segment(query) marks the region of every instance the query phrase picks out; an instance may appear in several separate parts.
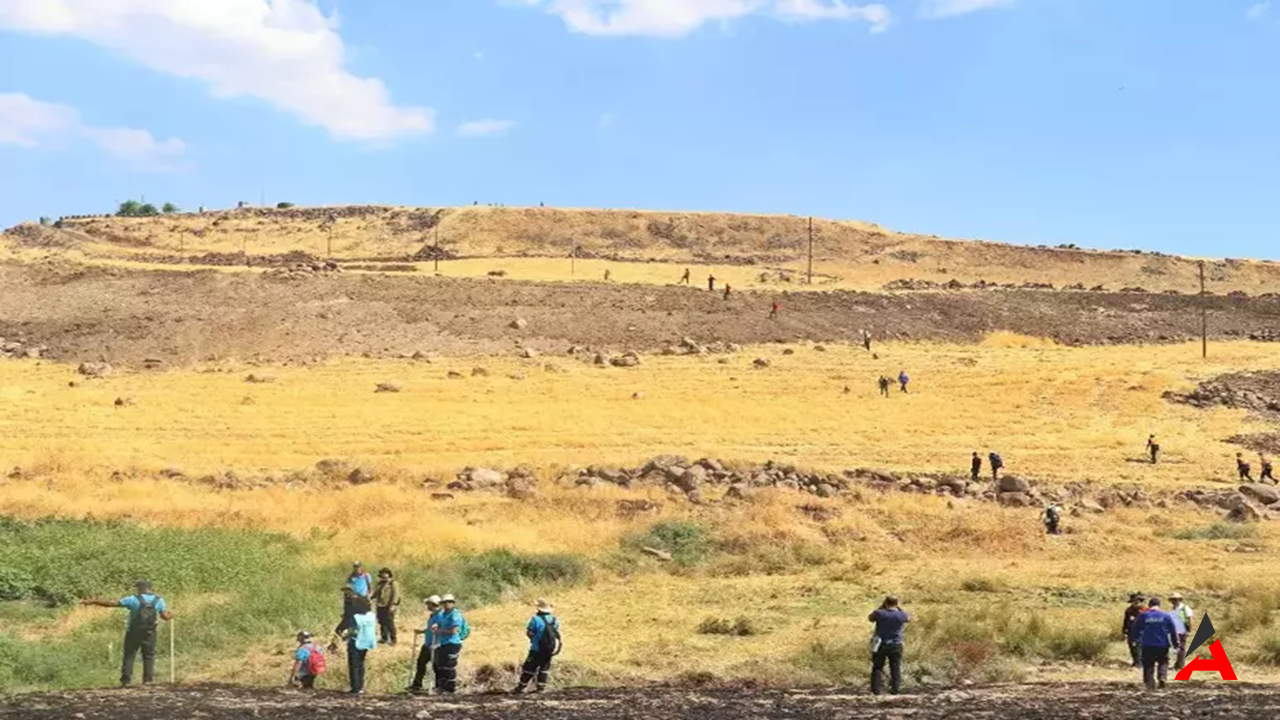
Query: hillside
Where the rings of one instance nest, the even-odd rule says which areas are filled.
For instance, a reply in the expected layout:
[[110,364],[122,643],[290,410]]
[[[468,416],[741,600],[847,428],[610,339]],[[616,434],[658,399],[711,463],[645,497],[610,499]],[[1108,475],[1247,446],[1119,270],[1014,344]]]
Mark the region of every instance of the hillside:
[[[743,289],[791,275],[794,282],[807,270],[808,219],[792,216],[495,207],[417,208],[353,206],[332,208],[244,209],[145,218],[91,217],[62,219],[59,229],[24,224],[5,233],[10,250],[66,253],[103,260],[235,264],[242,255],[263,256],[293,252],[345,260],[406,261],[438,243],[446,257],[494,259],[528,257],[567,258],[576,246],[580,257],[623,262],[643,261],[701,266],[695,280],[701,282],[704,267],[720,274],[737,267],[733,282]],[[1154,291],[1198,292],[1196,260],[1134,250],[1105,252],[953,240],[894,232],[866,223],[815,219],[813,252],[817,286],[875,290],[893,281],[1036,284],[1102,286],[1112,290],[1135,286]],[[1280,265],[1266,261],[1220,260],[1207,264],[1212,291],[1268,292],[1280,287]],[[680,271],[661,270],[653,274],[617,268],[618,281],[671,283]],[[450,268],[448,261],[439,270],[445,274],[481,274],[495,266]],[[600,277],[604,265],[584,267],[575,277]],[[762,277],[763,270],[786,271]],[[200,257],[217,252],[231,257]],[[511,271],[520,277],[519,263]]]

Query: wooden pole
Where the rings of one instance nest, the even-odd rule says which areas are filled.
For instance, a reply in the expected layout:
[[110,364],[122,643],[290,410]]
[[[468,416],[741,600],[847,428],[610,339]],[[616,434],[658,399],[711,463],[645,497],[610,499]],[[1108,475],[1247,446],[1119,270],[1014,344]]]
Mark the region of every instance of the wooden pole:
[[1205,282],[1205,273],[1204,262],[1200,260],[1199,265],[1200,293],[1202,344],[1202,358],[1207,358],[1207,296]]
[[811,215],[808,220],[808,263],[807,280],[808,284],[812,284],[813,268],[813,220]]

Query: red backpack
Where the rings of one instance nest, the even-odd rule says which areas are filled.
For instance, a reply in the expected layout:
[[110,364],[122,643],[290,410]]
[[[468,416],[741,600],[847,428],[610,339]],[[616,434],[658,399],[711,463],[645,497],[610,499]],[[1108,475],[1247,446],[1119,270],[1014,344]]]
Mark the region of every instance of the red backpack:
[[318,645],[314,645],[310,650],[307,662],[308,670],[308,674],[314,677],[319,676],[327,670],[327,662],[323,649]]

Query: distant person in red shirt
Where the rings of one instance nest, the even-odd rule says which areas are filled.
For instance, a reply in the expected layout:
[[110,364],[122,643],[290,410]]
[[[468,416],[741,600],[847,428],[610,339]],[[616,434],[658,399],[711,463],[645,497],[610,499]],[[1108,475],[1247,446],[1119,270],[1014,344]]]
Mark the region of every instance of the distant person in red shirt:
[[730,296],[731,290],[731,286],[728,284],[726,284],[723,292],[723,296],[724,300],[728,300]]
[[779,304],[776,300],[772,302],[771,310],[769,314],[769,319],[776,319],[780,308]]

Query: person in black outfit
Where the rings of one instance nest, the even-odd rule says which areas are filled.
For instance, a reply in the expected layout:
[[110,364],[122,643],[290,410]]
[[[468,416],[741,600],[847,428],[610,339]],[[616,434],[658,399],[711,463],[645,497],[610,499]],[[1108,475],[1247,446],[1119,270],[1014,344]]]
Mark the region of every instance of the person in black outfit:
[[976,483],[979,479],[980,474],[982,467],[982,461],[977,451],[972,452],[971,465],[971,480]]
[[415,630],[415,636],[419,634],[423,635],[423,643],[417,657],[414,677],[407,690],[410,694],[421,694],[423,690],[423,683],[428,669],[431,664],[436,645],[430,626],[440,609],[441,597],[433,595],[423,600],[429,614],[426,629],[422,630]]
[[898,597],[890,595],[884,601],[880,607],[869,615],[869,621],[876,625],[872,640],[872,660],[871,689],[874,694],[880,694],[883,686],[883,671],[887,662],[890,670],[890,692],[895,695],[900,692],[904,634],[905,627],[909,620],[909,615],[899,607]]
[[1142,666],[1141,659],[1141,644],[1131,636],[1131,629],[1137,617],[1147,609],[1143,605],[1144,597],[1139,593],[1132,593],[1129,598],[1129,604],[1125,609],[1122,627],[1122,637],[1128,645],[1130,651],[1132,666],[1136,668]]
[[1259,480],[1270,480],[1274,483],[1276,481],[1272,473],[1272,461],[1264,455],[1260,454],[1259,458],[1260,462],[1260,476]]
[[1158,456],[1160,450],[1160,446],[1154,434],[1151,434],[1148,438],[1146,446],[1150,456],[1151,464],[1157,464]]
[[1242,453],[1238,452],[1236,456],[1236,462],[1239,479],[1252,482],[1251,471],[1251,465],[1243,459]]

